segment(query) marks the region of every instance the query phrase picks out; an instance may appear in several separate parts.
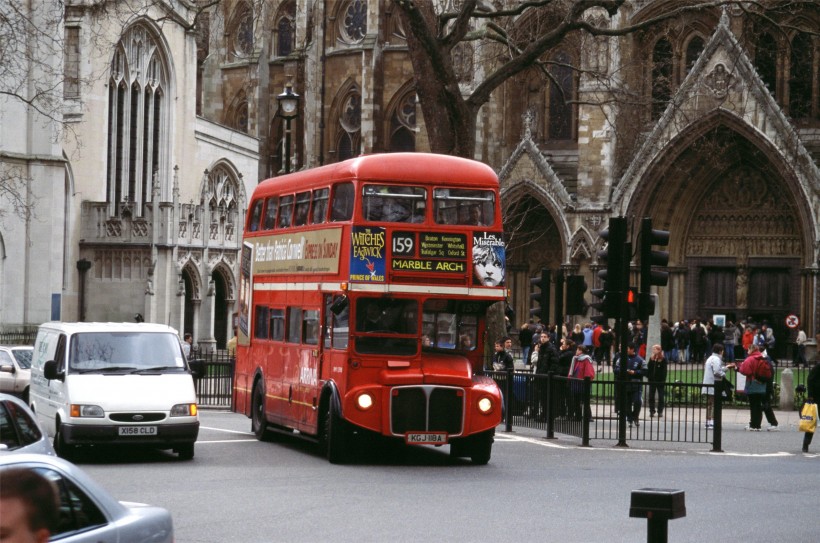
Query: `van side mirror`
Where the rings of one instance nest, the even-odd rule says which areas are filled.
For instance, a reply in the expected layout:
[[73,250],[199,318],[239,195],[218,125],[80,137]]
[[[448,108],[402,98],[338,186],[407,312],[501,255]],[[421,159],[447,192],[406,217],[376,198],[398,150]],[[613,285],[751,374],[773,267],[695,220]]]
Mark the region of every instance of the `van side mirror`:
[[44,376],[47,380],[61,380],[64,378],[64,374],[57,371],[57,362],[53,360],[48,360],[50,361],[45,362],[43,370]]
[[12,374],[16,373],[16,370],[14,366],[10,365],[3,365],[1,366],[0,367],[0,373],[8,373]]

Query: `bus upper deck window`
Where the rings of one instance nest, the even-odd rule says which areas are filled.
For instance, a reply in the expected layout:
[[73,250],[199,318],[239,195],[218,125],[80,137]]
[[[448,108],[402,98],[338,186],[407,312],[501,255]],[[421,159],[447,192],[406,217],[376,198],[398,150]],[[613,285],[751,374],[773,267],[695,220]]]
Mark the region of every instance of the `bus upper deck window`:
[[311,193],[308,191],[296,194],[295,213],[293,224],[295,226],[301,226],[307,224],[308,217],[310,206]]
[[434,189],[434,213],[436,223],[440,224],[490,226],[495,223],[495,203],[494,192],[487,190],[447,189]]
[[254,203],[250,214],[250,218],[248,228],[249,231],[253,232],[259,230],[259,228],[262,212],[262,208],[264,200],[260,199]]
[[329,189],[325,188],[323,189],[318,189],[313,191],[313,206],[310,220],[311,224],[320,224],[326,222]]
[[331,209],[331,221],[346,221],[352,219],[353,209],[353,203],[355,197],[353,183],[341,183],[334,188]]
[[294,197],[291,195],[282,197],[279,202],[279,214],[278,227],[283,228],[291,227],[291,222],[293,211],[293,201]]
[[270,230],[275,228],[276,217],[277,215],[278,201],[277,197],[269,197],[267,200],[265,210],[263,222],[262,227],[265,230]]
[[363,189],[363,197],[362,201],[363,213],[366,220],[381,222],[405,222],[420,223],[424,221],[426,206],[426,191],[420,187],[413,187],[378,185],[366,185]]

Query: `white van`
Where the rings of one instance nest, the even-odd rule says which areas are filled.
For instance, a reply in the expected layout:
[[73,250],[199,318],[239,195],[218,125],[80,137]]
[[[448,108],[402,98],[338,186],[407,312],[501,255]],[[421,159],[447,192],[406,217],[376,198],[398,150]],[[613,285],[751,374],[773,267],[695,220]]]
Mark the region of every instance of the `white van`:
[[70,457],[78,445],[97,444],[146,445],[177,451],[180,459],[191,459],[194,455],[194,444],[198,436],[199,420],[193,379],[183,353],[177,332],[169,326],[145,323],[75,323],[51,322],[39,326],[32,359],[30,394],[30,405],[53,439],[59,456]]

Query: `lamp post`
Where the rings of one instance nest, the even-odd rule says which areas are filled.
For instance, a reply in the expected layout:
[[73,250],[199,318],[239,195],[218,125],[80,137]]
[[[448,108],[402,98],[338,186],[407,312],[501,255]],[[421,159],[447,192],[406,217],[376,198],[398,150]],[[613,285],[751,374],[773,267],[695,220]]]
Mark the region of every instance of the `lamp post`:
[[291,139],[291,121],[298,116],[298,107],[300,96],[292,91],[292,86],[288,84],[285,88],[285,91],[277,96],[278,106],[278,110],[277,115],[285,119],[284,164],[284,173],[290,173]]

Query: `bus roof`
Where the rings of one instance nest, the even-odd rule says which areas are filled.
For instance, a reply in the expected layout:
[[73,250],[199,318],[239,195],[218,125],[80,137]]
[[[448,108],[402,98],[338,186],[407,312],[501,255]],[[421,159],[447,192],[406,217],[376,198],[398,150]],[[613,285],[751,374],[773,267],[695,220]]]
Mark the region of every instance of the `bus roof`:
[[292,182],[298,182],[299,187],[309,188],[316,184],[352,179],[407,182],[435,182],[450,185],[481,186],[498,187],[498,179],[496,174],[488,165],[472,160],[453,156],[428,153],[386,153],[361,156],[336,163],[265,180],[260,183],[255,192],[266,194],[272,192],[294,190]]

